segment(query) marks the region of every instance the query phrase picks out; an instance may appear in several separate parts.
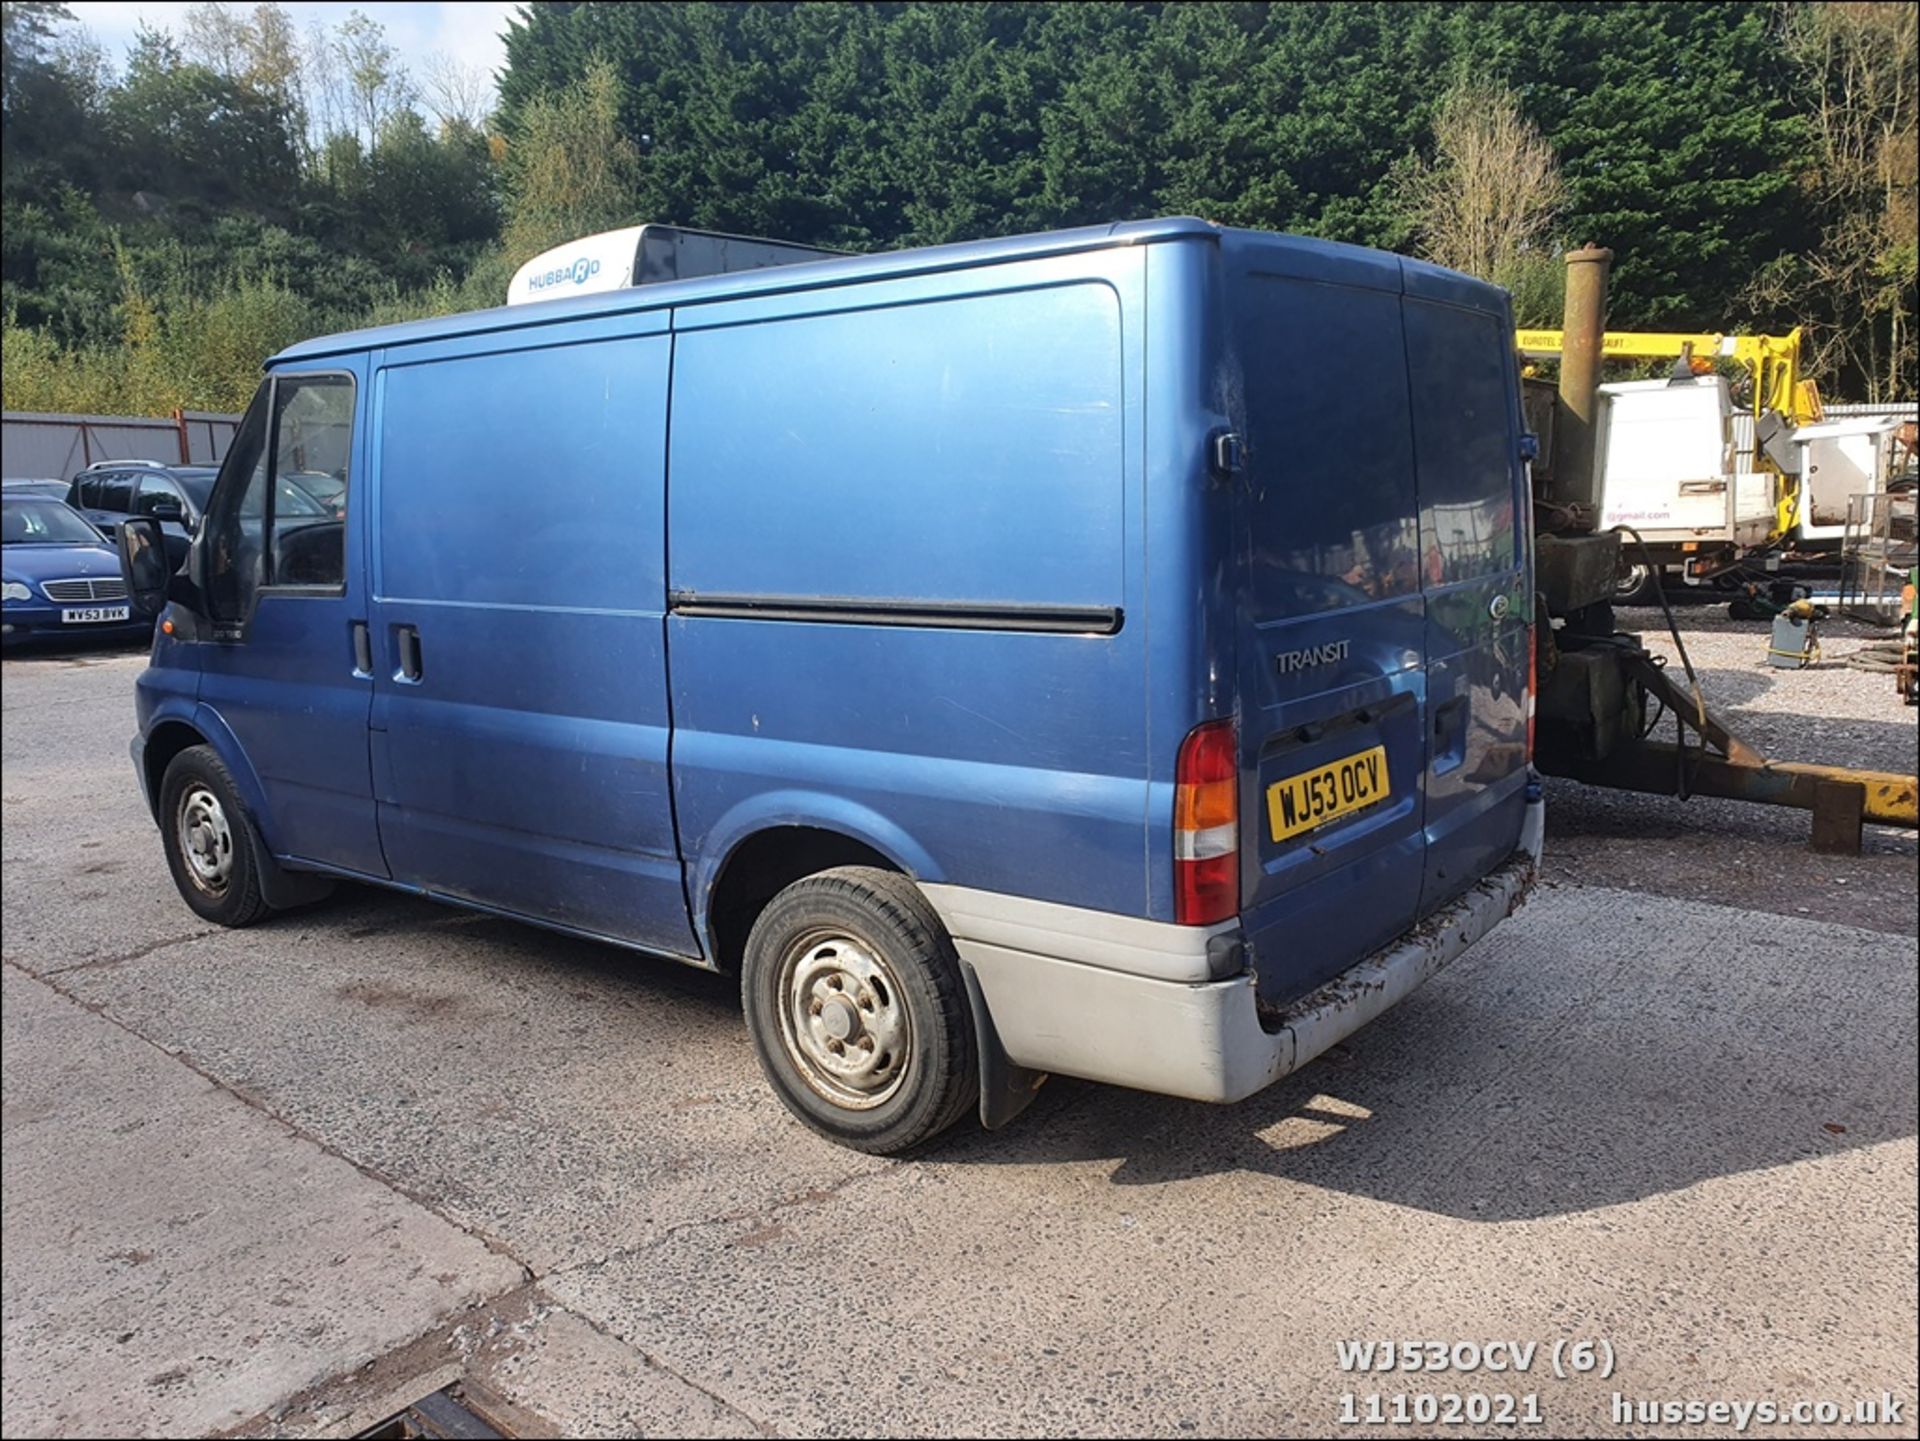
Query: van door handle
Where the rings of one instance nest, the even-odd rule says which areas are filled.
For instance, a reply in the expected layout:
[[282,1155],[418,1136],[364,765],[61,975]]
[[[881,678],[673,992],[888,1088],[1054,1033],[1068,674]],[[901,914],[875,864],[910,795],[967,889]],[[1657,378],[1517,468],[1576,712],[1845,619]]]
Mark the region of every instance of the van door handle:
[[362,678],[372,678],[372,654],[370,632],[366,622],[356,620],[351,623],[351,634],[355,676]]
[[399,678],[409,682],[418,683],[422,677],[422,663],[420,639],[416,626],[403,625],[396,628],[395,634],[399,663]]

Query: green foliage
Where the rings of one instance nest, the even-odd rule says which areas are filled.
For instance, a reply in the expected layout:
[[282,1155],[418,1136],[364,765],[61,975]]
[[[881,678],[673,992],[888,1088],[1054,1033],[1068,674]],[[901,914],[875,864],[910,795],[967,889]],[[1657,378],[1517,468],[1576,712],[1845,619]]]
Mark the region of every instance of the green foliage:
[[1559,328],[1564,314],[1566,266],[1560,253],[1542,253],[1537,251],[1516,257],[1496,267],[1490,278],[1510,292],[1515,325],[1521,328]]
[[386,316],[464,304],[463,277],[498,246],[497,168],[487,135],[470,123],[450,122],[434,133],[405,102],[410,84],[373,21],[351,14],[316,52],[338,76],[342,130],[311,143],[295,32],[285,12],[268,3],[244,11],[203,4],[189,13],[185,46],[163,32],[143,30],[119,79],[106,75],[59,5],[4,5],[6,146],[0,160],[0,295],[8,328],[7,406],[118,396],[107,408],[236,407],[252,392],[262,359],[293,339]]
[[163,415],[176,408],[241,410],[257,387],[262,357],[325,328],[312,302],[269,277],[240,277],[211,289],[197,281],[182,251],[165,251],[136,258],[123,244],[114,246],[114,260],[122,286],[120,342],[61,346],[47,330],[21,325],[11,311],[4,317],[6,409]]
[[123,83],[108,92],[100,119],[101,137],[110,163],[102,178],[110,190],[158,194],[215,214],[242,204],[271,213],[283,213],[294,197],[299,172],[287,112],[281,104],[247,86],[182,60],[178,48],[161,33],[142,31]]
[[1568,234],[1610,243],[1619,255],[1612,313],[1622,326],[1719,328],[1751,319],[1740,299],[1751,272],[1812,235],[1792,190],[1804,136],[1769,29],[1770,6],[1750,3],[1386,3],[1245,4],[537,5],[509,29],[500,118],[510,134],[599,55],[620,71],[622,127],[643,158],[632,214],[853,247],[894,246],[1172,211],[1374,245],[1406,243],[1403,159],[1429,150],[1436,102],[1463,75],[1508,86],[1561,159],[1569,189]]
[[504,239],[508,259],[518,264],[567,239],[630,223],[638,175],[638,147],[620,131],[618,78],[609,63],[597,56],[589,59],[579,80],[537,96],[522,111],[518,137],[507,151],[507,220]]
[[[59,6],[6,3],[0,278],[8,321],[6,399],[120,383],[127,393],[205,405],[228,398],[284,335],[499,303],[515,261],[570,236],[637,220],[659,220],[855,249],[880,249],[1173,212],[1409,251],[1421,245],[1407,190],[1434,166],[1436,109],[1463,81],[1508,93],[1556,157],[1565,188],[1555,241],[1608,243],[1616,252],[1611,318],[1620,327],[1719,330],[1773,326],[1804,308],[1753,278],[1812,275],[1825,218],[1799,181],[1814,151],[1808,120],[1825,101],[1783,59],[1776,6],[1760,0],[1683,0],[1124,4],[968,3],[532,3],[509,23],[499,110],[485,128],[459,116],[431,129],[408,105],[414,81],[372,21],[344,12],[316,48],[273,5],[192,12],[183,43],[144,36],[121,79],[104,79]],[[1554,320],[1562,275],[1550,247],[1536,243],[1492,266],[1526,322]],[[1885,247],[1884,288],[1911,283],[1911,240]],[[139,314],[153,335],[127,340]]]

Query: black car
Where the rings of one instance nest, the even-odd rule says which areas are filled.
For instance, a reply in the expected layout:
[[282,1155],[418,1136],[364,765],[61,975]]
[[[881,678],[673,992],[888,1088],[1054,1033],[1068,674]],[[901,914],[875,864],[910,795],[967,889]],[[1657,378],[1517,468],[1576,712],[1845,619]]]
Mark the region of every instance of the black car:
[[116,524],[132,515],[147,516],[160,521],[175,566],[184,559],[191,536],[205,510],[217,471],[211,467],[165,466],[149,461],[95,463],[73,479],[65,500],[111,540]]
[[[88,468],[73,480],[66,500],[111,541],[119,522],[133,515],[160,520],[172,567],[180,568],[210,499],[218,471],[215,467],[163,466],[155,462],[102,462]],[[274,501],[274,530],[281,536],[344,520],[344,482],[338,482],[339,505],[318,499],[312,487],[334,480],[325,474],[291,473],[280,477]]]

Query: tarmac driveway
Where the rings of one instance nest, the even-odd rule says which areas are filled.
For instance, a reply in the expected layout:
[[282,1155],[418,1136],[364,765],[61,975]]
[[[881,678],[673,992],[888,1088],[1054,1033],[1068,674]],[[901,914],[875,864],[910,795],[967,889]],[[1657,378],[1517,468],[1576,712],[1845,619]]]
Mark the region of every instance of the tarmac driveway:
[[[1916,1381],[1916,962],[1911,938],[1669,897],[1555,883],[1459,965],[1331,1056],[1247,1103],[1225,1110],[1056,1079],[1010,1131],[967,1132],[905,1163],[868,1159],[821,1143],[789,1120],[760,1080],[728,982],[502,922],[360,888],[243,934],[209,931],[175,897],[125,756],[137,655],[8,661],[4,696],[4,1429],[7,1434],[346,1434],[457,1378],[512,1430],[662,1434],[1485,1433],[1513,1426],[1339,1424],[1449,1394],[1534,1396],[1542,1434],[1627,1434],[1614,1401],[1902,1400],[1901,1425],[1821,1428],[1819,1435],[1912,1434]],[[1538,1343],[1529,1371],[1360,1375],[1339,1369],[1339,1342],[1392,1339]],[[1588,1374],[1553,1375],[1555,1342],[1609,1342],[1613,1375]]]

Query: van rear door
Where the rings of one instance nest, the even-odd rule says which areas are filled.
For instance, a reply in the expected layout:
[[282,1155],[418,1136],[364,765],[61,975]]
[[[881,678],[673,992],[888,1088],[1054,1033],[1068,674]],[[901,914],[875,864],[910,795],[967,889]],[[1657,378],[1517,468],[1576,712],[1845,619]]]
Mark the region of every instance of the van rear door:
[[1422,667],[1426,625],[1399,262],[1395,257],[1314,242],[1230,233],[1223,241],[1226,322],[1232,338],[1238,395],[1228,409],[1247,446],[1234,506],[1241,769],[1241,914],[1263,1000],[1274,1004],[1303,994],[1412,925],[1421,900],[1427,726]]
[[1503,291],[1417,262],[1406,262],[1405,335],[1416,465],[1426,623],[1427,773],[1425,783],[1425,868],[1418,910],[1425,917],[1505,861],[1517,845],[1524,813],[1527,774],[1525,706],[1529,664],[1528,489],[1520,448],[1519,390],[1512,328]]

